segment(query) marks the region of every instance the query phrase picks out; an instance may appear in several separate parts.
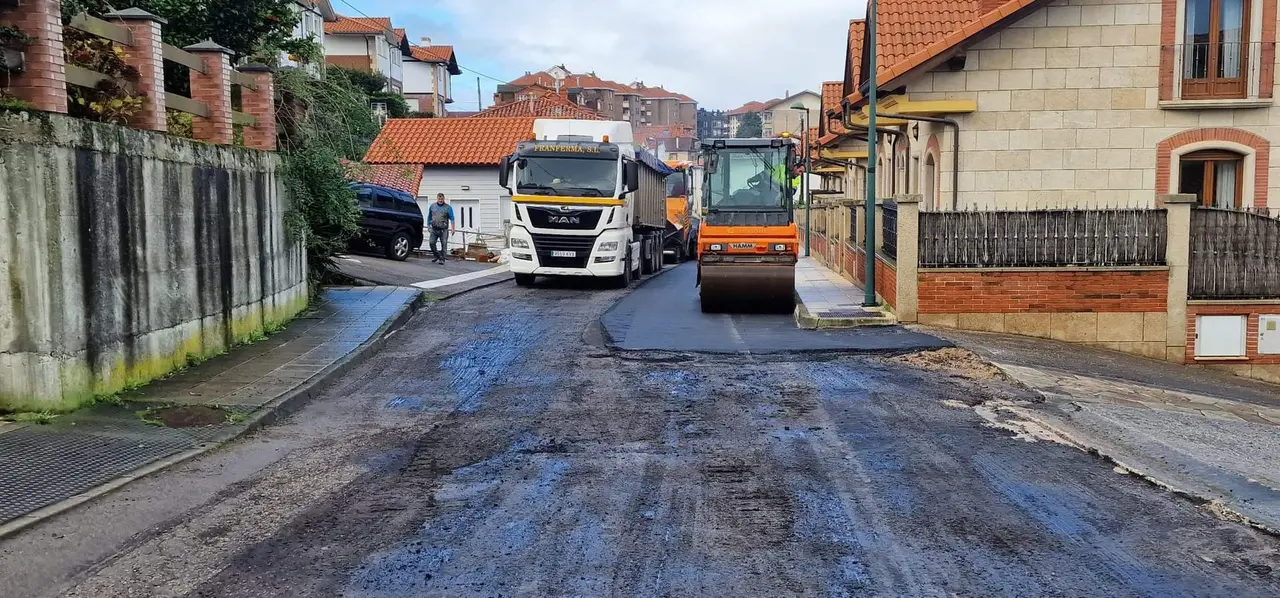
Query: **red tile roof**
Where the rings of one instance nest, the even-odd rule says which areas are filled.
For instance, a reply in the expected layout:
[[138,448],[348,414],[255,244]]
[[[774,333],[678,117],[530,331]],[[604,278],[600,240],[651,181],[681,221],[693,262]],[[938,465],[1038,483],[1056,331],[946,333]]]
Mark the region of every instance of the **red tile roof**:
[[333,22],[325,22],[324,27],[325,34],[373,34],[386,33],[392,29],[391,19],[387,17],[349,17],[338,14],[338,20]]
[[417,196],[423,174],[422,164],[379,164],[347,163],[347,179],[354,182],[373,184],[379,185],[407,192]]
[[824,123],[823,129],[824,133],[842,133],[846,130],[839,119],[829,119],[826,114],[830,110],[834,110],[838,113],[842,113],[841,101],[844,97],[842,81],[829,81],[823,83],[822,92],[821,122]]
[[498,164],[502,157],[512,152],[518,142],[532,138],[535,117],[498,117],[494,118],[458,118],[390,119],[373,143],[365,158],[367,164],[419,164],[431,166],[478,166]]
[[[897,78],[959,46],[983,31],[1034,5],[1047,4],[1049,0],[1009,0],[986,11],[980,9],[983,0],[884,0],[879,6],[876,50],[877,54],[876,83],[882,87]],[[855,88],[850,91],[849,100],[854,101],[862,98]],[[855,29],[851,24],[851,46]]]
[[850,20],[848,36],[848,51],[846,59],[846,76],[844,81],[842,96],[847,96],[855,91],[860,82],[862,55],[865,36],[865,20],[861,19]]
[[410,46],[411,58],[424,62],[447,63],[454,57],[454,47],[445,45],[441,46],[434,45],[432,46]]
[[[676,99],[685,102],[697,102],[692,98],[683,94],[672,92],[661,87],[649,87],[642,84],[634,86],[603,79],[592,73],[572,73],[562,82],[565,88],[612,89],[618,94],[639,95],[653,99],[664,98]],[[534,73],[529,73],[508,83],[514,86],[523,86],[538,85],[554,89],[556,84],[555,79],[546,71]]]
[[392,42],[398,45],[405,40],[407,34],[405,29],[401,28],[396,28],[392,30],[394,37]]
[[766,110],[770,107],[782,101],[782,98],[775,98],[765,102],[751,101],[738,108],[728,111],[727,114],[731,116]]
[[475,115],[476,118],[510,117],[519,116],[531,116],[545,118],[568,118],[590,120],[604,120],[599,114],[575,103],[564,97],[553,92],[547,92],[525,99],[494,106]]

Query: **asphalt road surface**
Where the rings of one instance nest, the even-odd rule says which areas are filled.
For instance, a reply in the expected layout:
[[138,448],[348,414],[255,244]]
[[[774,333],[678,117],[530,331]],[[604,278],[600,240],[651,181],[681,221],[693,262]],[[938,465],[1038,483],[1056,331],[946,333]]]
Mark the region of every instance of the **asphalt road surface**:
[[1024,395],[1001,381],[959,377],[912,367],[899,358],[815,353],[744,355],[605,350],[598,319],[624,292],[544,284],[529,290],[506,283],[431,306],[392,339],[385,349],[292,418],[232,446],[138,483],[0,543],[0,595],[273,597],[758,596],[1280,596],[1280,539],[1212,516],[1207,509],[1113,470],[1099,459],[1057,444],[1027,441],[987,423],[970,405]]

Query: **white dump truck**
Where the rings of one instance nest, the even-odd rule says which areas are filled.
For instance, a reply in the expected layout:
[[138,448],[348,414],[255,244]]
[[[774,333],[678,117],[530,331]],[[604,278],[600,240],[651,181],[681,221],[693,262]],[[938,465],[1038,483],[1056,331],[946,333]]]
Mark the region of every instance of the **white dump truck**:
[[510,266],[519,285],[531,285],[537,276],[568,276],[612,278],[618,285],[627,286],[634,278],[661,270],[663,236],[666,226],[666,177],[675,172],[635,143],[630,122],[540,119],[534,123],[534,138],[519,143],[514,153],[501,160],[499,183],[511,192],[514,212],[508,239]]

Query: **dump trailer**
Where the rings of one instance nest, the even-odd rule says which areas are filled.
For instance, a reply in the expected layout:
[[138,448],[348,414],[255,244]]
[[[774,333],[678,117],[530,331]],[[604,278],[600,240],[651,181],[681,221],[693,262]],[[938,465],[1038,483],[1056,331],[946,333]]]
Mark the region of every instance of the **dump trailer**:
[[721,139],[704,142],[700,151],[704,170],[701,195],[704,214],[698,237],[698,278],[702,312],[792,312],[795,307],[795,266],[797,261],[798,230],[793,218],[795,141],[788,137],[772,139]]
[[540,119],[534,122],[534,138],[519,143],[512,154],[502,159],[499,174],[500,184],[512,193],[514,216],[507,240],[511,253],[510,267],[519,285],[531,285],[538,276],[610,277],[621,287],[642,275],[662,269],[662,246],[667,223],[666,208],[666,178],[675,172],[634,142],[631,125],[627,122],[554,119]]

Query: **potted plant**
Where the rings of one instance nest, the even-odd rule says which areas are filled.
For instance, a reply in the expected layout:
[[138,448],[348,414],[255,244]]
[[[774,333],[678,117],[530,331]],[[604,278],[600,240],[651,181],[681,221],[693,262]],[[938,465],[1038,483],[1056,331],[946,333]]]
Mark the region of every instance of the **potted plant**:
[[24,52],[32,43],[32,38],[16,27],[5,26],[0,28],[0,68],[12,72],[17,72],[22,70],[24,63]]

